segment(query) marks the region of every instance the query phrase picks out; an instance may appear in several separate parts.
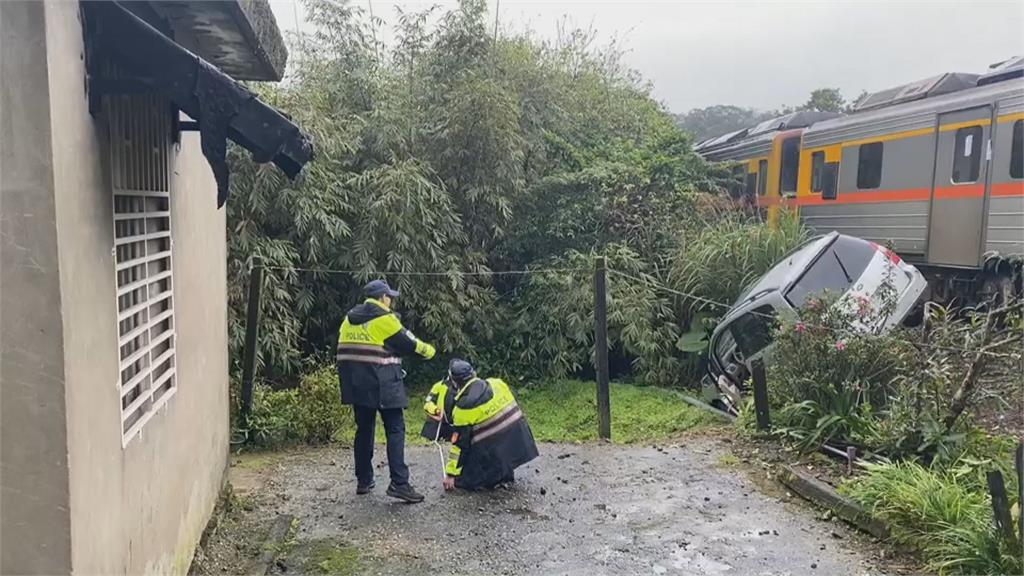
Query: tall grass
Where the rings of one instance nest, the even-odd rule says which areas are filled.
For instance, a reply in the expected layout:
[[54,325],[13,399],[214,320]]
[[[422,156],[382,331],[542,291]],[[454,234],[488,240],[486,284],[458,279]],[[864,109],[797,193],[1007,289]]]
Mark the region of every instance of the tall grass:
[[[668,279],[675,288],[700,297],[730,304],[740,295],[745,287],[762,275],[788,252],[809,237],[807,230],[801,226],[797,216],[782,214],[776,226],[734,216],[720,218],[710,226],[685,240],[673,258]],[[713,309],[716,314],[725,310]]]
[[1002,545],[994,530],[993,516],[988,496],[974,478],[928,468],[913,462],[897,462],[870,466],[867,473],[844,487],[844,491],[869,508],[875,516],[888,522],[892,528],[894,540],[920,551],[929,569],[945,574],[1021,574],[1023,567],[1020,548]]

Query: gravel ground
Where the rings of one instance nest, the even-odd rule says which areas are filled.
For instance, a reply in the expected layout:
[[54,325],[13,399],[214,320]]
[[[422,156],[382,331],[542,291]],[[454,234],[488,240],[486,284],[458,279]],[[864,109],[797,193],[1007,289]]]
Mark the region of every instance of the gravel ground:
[[[213,535],[204,553],[205,565],[195,573],[235,573],[246,570],[239,560],[245,552],[260,548],[250,541],[278,514],[292,514],[299,520],[293,539],[271,573],[286,574],[318,569],[318,558],[310,559],[309,547],[328,543],[344,551],[345,574],[723,574],[862,574],[878,572],[862,539],[835,522],[823,521],[818,513],[780,493],[773,495],[757,488],[748,475],[722,462],[735,462],[718,439],[693,437],[654,446],[542,444],[542,457],[519,469],[515,488],[487,493],[443,493],[440,485],[439,456],[433,447],[409,447],[407,453],[414,484],[428,497],[424,503],[411,506],[386,498],[387,468],[378,463],[378,487],[372,495],[355,496],[350,451],[337,447],[310,450],[233,466],[232,482],[248,506],[243,519]],[[339,568],[327,562],[318,571],[337,573]],[[236,534],[240,529],[255,533],[249,538]]]

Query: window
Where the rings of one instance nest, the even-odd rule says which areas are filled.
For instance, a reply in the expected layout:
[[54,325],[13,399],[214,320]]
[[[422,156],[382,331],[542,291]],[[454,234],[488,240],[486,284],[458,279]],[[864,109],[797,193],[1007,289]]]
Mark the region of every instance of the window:
[[764,349],[772,342],[776,323],[774,307],[765,305],[743,315],[735,320],[729,327],[729,331],[736,343],[738,349],[745,359],[750,358]]
[[780,186],[781,195],[792,196],[796,194],[798,178],[800,154],[800,136],[786,139],[782,144],[781,155]]
[[837,161],[824,164],[820,171],[821,189],[821,198],[824,200],[836,200],[838,191],[839,165]]
[[752,199],[753,199],[757,191],[757,173],[749,173],[746,178],[746,182],[745,195]]
[[823,172],[825,156],[823,151],[813,152],[811,158],[812,162],[811,177],[811,191],[817,193],[821,192],[823,188],[822,173]]
[[745,165],[737,165],[732,168],[732,181],[730,185],[730,193],[734,198],[738,198],[743,195],[746,171]]
[[107,101],[110,142],[111,176],[113,188],[114,259],[116,280],[122,444],[126,445],[155,413],[176,391],[175,344],[170,216],[170,108],[164,101],[149,95],[114,96]]
[[767,160],[760,160],[758,166],[758,195],[762,196],[766,194],[767,174],[767,167],[768,165]]
[[1011,178],[1018,179],[1024,177],[1024,120],[1018,120],[1013,124],[1010,166],[1010,174]]
[[880,187],[882,172],[883,143],[879,142],[875,142],[861,145],[858,151],[858,161],[857,184],[857,189],[872,189]]
[[800,309],[814,296],[822,296],[827,292],[834,296],[842,295],[857,281],[877,252],[876,248],[867,241],[846,236],[839,236],[803,273],[799,279],[790,287],[786,294],[786,298],[795,308]]
[[953,183],[972,183],[978,180],[980,172],[982,130],[981,126],[972,126],[958,129],[955,135],[951,178]]

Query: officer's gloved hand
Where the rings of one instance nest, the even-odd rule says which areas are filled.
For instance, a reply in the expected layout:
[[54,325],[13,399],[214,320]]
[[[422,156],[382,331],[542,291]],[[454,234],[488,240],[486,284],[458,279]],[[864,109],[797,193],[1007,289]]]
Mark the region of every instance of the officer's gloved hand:
[[424,358],[429,360],[433,358],[436,354],[436,350],[434,346],[433,346],[428,343],[420,341],[417,346],[416,352]]

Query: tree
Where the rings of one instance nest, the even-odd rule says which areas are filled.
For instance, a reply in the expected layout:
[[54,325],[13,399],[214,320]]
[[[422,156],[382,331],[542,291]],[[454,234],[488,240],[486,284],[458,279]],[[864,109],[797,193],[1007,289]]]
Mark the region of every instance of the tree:
[[841,113],[846,111],[847,106],[845,101],[838,88],[820,88],[812,91],[808,100],[800,109],[808,111],[830,112]]
[[774,114],[731,105],[714,105],[709,107],[693,109],[676,117],[678,126],[693,135],[696,142],[752,126],[770,117]]
[[[532,363],[537,357],[587,359],[594,343],[582,336],[567,342],[532,337],[551,329],[546,311],[581,308],[577,297],[563,292],[530,290],[535,277],[489,275],[490,271],[587,267],[573,285],[587,295],[593,253],[621,254],[634,275],[657,270],[684,230],[696,221],[698,197],[717,190],[716,172],[692,151],[690,141],[635,74],[622,66],[618,47],[595,47],[593,31],[568,32],[554,42],[542,42],[526,34],[493,36],[483,0],[465,0],[436,19],[425,13],[399,13],[392,46],[378,44],[369,19],[357,6],[335,0],[307,0],[313,31],[298,39],[290,83],[255,87],[261,96],[293,116],[316,140],[318,158],[294,184],[242,154],[233,153],[232,201],[228,205],[231,356],[240,357],[248,270],[253,256],[261,256],[266,269],[259,358],[270,378],[292,378],[310,362],[330,359],[338,325],[365,282],[388,270],[387,280],[401,289],[402,323],[438,344],[441,351],[480,360],[488,371],[545,376],[556,362]],[[612,334],[612,344],[651,381],[672,381],[674,324],[661,307],[643,308],[653,288],[635,299],[639,316],[622,320],[624,330]],[[416,381],[421,364],[409,362],[410,380]],[[590,335],[592,324],[584,322],[578,334]]]

